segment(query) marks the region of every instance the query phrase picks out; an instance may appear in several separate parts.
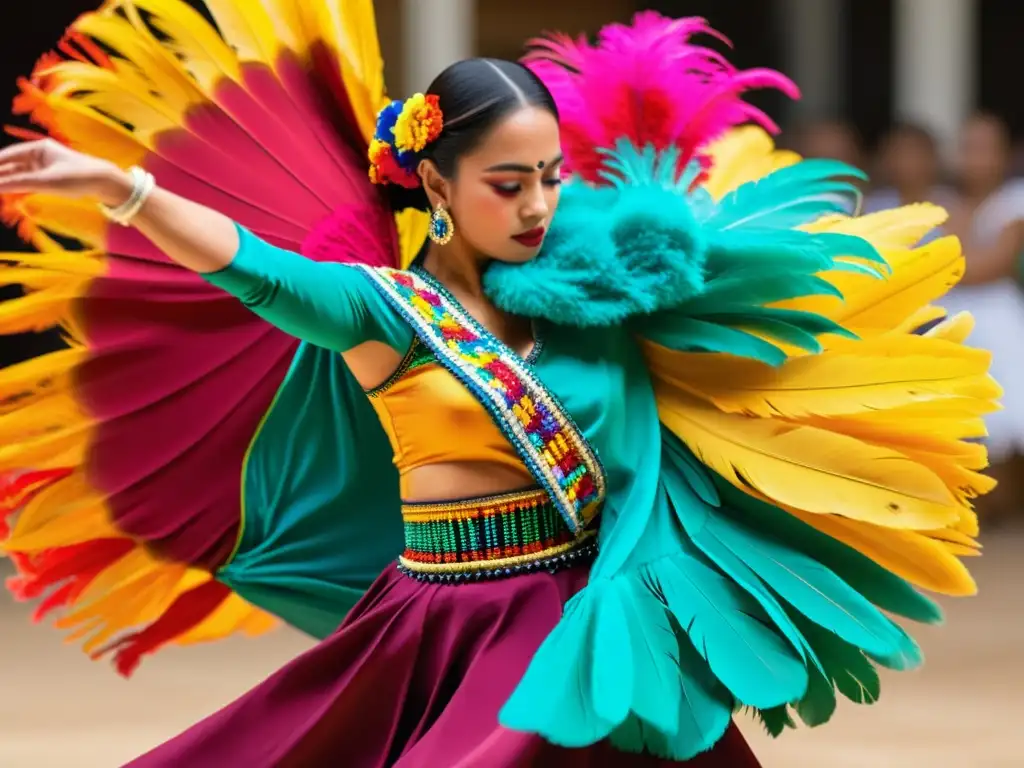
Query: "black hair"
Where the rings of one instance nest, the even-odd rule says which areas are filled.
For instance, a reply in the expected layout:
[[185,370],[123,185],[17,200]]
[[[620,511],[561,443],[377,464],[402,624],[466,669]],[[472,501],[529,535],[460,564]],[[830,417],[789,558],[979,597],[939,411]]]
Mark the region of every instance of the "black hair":
[[[443,176],[453,179],[459,158],[477,148],[492,128],[506,115],[523,107],[531,106],[543,109],[558,118],[558,110],[550,91],[536,75],[523,65],[515,62],[486,58],[473,58],[454,63],[440,73],[425,92],[437,96],[444,122],[440,136],[420,153],[419,158],[433,161]],[[392,208],[397,211],[412,208],[429,211],[431,207],[424,188],[408,189],[390,183],[386,188]]]

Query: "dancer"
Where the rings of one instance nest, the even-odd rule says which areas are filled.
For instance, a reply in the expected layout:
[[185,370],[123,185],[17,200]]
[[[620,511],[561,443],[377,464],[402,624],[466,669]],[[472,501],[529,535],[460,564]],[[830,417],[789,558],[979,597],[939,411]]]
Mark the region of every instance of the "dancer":
[[971,321],[962,315],[915,336],[963,265],[955,238],[913,247],[944,215],[929,205],[852,218],[838,212],[853,168],[774,151],[767,118],[740,100],[749,87],[794,88],[776,72],[737,70],[690,39],[707,25],[650,14],[604,29],[597,47],[560,37],[536,41],[524,64],[478,59],[453,64],[421,95],[386,101],[370,3],[207,3],[221,34],[178,0],[123,0],[78,20],[61,48],[74,61],[44,61],[17,105],[50,132],[0,152],[0,191],[22,234],[40,249],[7,272],[31,293],[5,310],[3,331],[62,324],[69,349],[3,371],[2,463],[13,524],[4,544],[21,573],[13,588],[75,629],[95,656],[112,650],[123,674],[160,647],[267,629],[275,616],[323,641],[222,711],[133,763],[139,766],[357,766],[648,765],[684,761],[706,766],[758,765],[731,720],[747,708],[773,733],[830,719],[838,693],[867,704],[879,695],[875,664],[903,670],[921,662],[914,641],[884,613],[935,622],[940,611],[917,587],[962,596],[975,588],[958,557],[975,553],[972,497],[989,489],[983,447],[967,442],[998,394],[984,353],[962,345]]

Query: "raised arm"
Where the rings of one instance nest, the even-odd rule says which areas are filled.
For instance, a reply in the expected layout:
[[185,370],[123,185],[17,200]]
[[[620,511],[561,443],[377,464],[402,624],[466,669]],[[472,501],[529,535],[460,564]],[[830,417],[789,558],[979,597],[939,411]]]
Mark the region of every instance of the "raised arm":
[[[206,280],[240,299],[251,310],[285,332],[322,347],[345,352],[367,341],[383,342],[402,353],[409,342],[409,332],[387,312],[368,279],[355,268],[335,263],[318,263],[263,242],[220,213],[157,187],[148,196],[130,222],[176,263],[203,276]],[[122,205],[133,194],[133,178],[111,163],[76,152],[50,140],[15,145],[0,152],[0,192],[42,192],[71,197],[91,196],[108,206]]]

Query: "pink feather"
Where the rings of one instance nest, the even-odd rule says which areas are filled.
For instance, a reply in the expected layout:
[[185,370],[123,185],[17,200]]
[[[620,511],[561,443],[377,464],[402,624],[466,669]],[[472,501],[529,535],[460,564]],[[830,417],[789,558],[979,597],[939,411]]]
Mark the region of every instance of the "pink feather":
[[637,13],[631,25],[615,24],[602,28],[595,46],[582,37],[575,40],[563,34],[552,34],[529,41],[530,50],[522,60],[550,89],[560,110],[567,170],[595,183],[605,160],[598,150],[611,148],[621,139],[627,139],[640,148],[649,145],[661,150],[673,145],[681,151],[681,165],[699,157],[700,149],[732,126],[753,121],[774,134],[779,129],[765,113],[743,101],[743,95],[752,89],[774,88],[795,99],[800,95],[795,83],[780,73],[769,69],[737,70],[721,53],[691,41],[697,35],[708,35],[728,45],[729,41],[700,18],[671,19],[654,12]]

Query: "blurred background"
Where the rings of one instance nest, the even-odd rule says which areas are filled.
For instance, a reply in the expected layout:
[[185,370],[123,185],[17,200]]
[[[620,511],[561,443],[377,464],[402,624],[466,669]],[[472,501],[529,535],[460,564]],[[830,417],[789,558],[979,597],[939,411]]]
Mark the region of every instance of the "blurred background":
[[[734,42],[731,60],[741,68],[764,66],[783,70],[800,84],[805,97],[794,104],[772,94],[753,96],[784,128],[779,142],[810,156],[842,159],[871,174],[864,188],[866,209],[931,200],[952,211],[944,231],[961,236],[967,253],[968,275],[946,304],[978,316],[974,344],[994,351],[1007,406],[990,424],[994,470],[1003,484],[982,508],[985,556],[974,563],[981,590],[979,597],[948,604],[947,626],[919,632],[929,662],[921,672],[885,676],[882,701],[870,708],[842,707],[833,724],[769,740],[753,722],[740,722],[766,766],[981,768],[1024,765],[1024,622],[1020,589],[1024,584],[1024,536],[1019,523],[1024,475],[1019,458],[1024,437],[1024,309],[1018,265],[1024,244],[1024,95],[1019,84],[1019,46],[1024,38],[1024,3],[1016,0],[426,0],[377,0],[379,30],[393,96],[424,88],[446,63],[475,54],[516,59],[526,39],[546,30],[591,34],[607,22],[628,20],[637,10],[653,9],[669,15],[702,15]],[[104,663],[94,664],[50,628],[30,625],[29,612],[2,593],[0,605],[0,768],[110,768],[158,743],[230,700],[309,645],[308,640],[287,630],[254,640],[162,652],[125,683]],[[29,72],[38,55],[51,48],[76,14],[95,8],[100,0],[6,0],[0,14],[0,104],[10,104],[16,78]],[[33,356],[60,343],[53,332],[0,339],[0,366]],[[22,248],[13,232],[0,227],[0,252]]]

